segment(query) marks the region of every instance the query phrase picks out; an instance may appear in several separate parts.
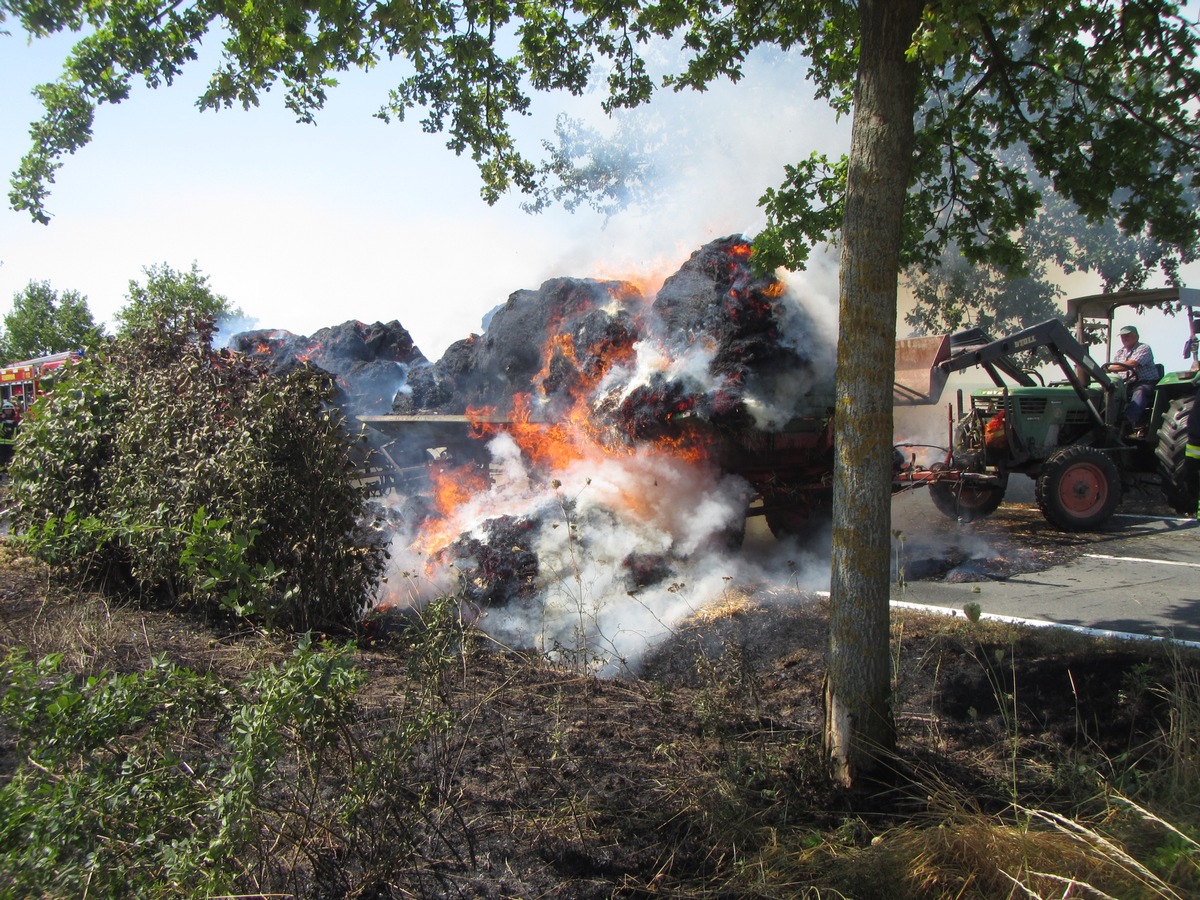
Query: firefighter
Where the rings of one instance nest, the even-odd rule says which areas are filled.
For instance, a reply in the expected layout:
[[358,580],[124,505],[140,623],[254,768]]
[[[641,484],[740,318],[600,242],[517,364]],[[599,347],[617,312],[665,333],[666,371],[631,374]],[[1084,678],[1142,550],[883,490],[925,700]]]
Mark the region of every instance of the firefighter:
[[10,401],[4,401],[0,408],[0,471],[7,471],[12,456],[19,423],[15,406]]
[[[1200,385],[1196,391],[1194,402],[1188,417],[1185,468],[1186,466],[1192,496],[1200,499],[1200,412],[1196,412],[1200,405]],[[1198,502],[1197,517],[1200,517],[1200,502]]]

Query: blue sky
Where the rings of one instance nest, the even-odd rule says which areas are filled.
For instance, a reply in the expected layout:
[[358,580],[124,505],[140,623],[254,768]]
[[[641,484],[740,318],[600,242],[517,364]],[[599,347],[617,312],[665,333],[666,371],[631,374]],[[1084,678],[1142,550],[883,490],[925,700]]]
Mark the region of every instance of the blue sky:
[[[307,333],[348,320],[400,321],[432,359],[451,342],[479,330],[481,317],[515,290],[536,287],[553,275],[661,277],[708,239],[761,228],[758,196],[782,179],[784,164],[817,149],[842,151],[849,128],[808,96],[802,58],[772,53],[751,64],[747,80],[698,95],[662,95],[641,121],[679,135],[680,155],[665,154],[660,198],[648,208],[614,216],[558,210],[531,217],[512,196],[489,208],[481,201],[475,165],[445,149],[443,137],[422,133],[416,120],[387,125],[372,117],[397,79],[384,70],[345,75],[314,127],[297,124],[273,94],[258,109],[199,113],[194,104],[212,64],[202,58],[172,87],[152,91],[139,86],[129,101],[97,111],[93,142],[65,163],[48,202],[53,221],[45,227],[6,207],[0,213],[0,315],[11,308],[13,295],[33,279],[84,293],[96,320],[108,322],[123,303],[130,279],[142,279],[142,268],[161,263],[185,270],[195,261],[214,287],[263,326]],[[70,41],[60,38],[28,44],[23,34],[0,36],[0,77],[5,85],[0,113],[0,165],[6,182],[28,146],[28,125],[39,113],[29,89],[56,77]],[[521,131],[528,148],[551,136],[555,115],[564,109],[605,126],[595,95],[576,100],[538,98]],[[827,265],[807,277],[822,291],[835,290],[833,271]]]

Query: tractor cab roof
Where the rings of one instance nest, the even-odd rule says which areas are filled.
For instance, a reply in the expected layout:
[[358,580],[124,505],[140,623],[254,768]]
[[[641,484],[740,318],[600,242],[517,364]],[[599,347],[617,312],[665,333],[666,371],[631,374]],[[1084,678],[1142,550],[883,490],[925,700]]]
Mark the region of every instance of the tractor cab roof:
[[1092,295],[1068,299],[1066,305],[1068,322],[1078,322],[1081,318],[1092,319],[1112,319],[1115,310],[1122,306],[1150,307],[1174,305],[1190,308],[1194,315],[1200,315],[1200,289],[1183,287],[1169,287],[1165,288],[1130,290]]
[[[1168,315],[1174,315],[1177,310],[1186,311],[1184,325],[1193,336],[1200,330],[1200,289],[1183,287],[1167,287],[1163,288],[1130,290],[1072,298],[1066,301],[1066,320],[1075,332],[1076,339],[1082,344],[1103,344],[1104,360],[1111,359],[1114,336],[1115,313],[1119,308],[1130,307],[1139,310],[1157,309]],[[1185,357],[1190,356],[1196,362],[1196,348],[1185,348]]]

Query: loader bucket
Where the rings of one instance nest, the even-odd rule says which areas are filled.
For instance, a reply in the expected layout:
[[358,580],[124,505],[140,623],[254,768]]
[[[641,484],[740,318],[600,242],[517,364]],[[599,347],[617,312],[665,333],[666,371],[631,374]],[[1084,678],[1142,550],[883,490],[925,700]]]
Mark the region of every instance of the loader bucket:
[[950,335],[937,335],[896,340],[896,365],[893,396],[895,405],[899,406],[932,404],[938,402],[947,379],[947,373],[938,365],[950,356]]

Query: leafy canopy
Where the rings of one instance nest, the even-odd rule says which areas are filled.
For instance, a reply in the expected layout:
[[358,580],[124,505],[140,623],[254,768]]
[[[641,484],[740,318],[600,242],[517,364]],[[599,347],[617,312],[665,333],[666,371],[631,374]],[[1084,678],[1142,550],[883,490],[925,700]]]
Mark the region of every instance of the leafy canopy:
[[46,282],[31,281],[23,290],[14,294],[12,308],[4,317],[0,335],[0,364],[18,361],[71,350],[77,350],[96,345],[101,340],[102,330],[95,323],[84,296],[73,290],[64,291],[61,295]]
[[1089,273],[1098,277],[1105,290],[1121,290],[1142,287],[1155,272],[1162,272],[1172,284],[1179,284],[1181,264],[1195,259],[1193,248],[1168,246],[1147,233],[1127,234],[1111,219],[1087,220],[1044,179],[1036,177],[1033,182],[1043,201],[1033,220],[1022,226],[1020,244],[1024,256],[1016,272],[993,263],[974,263],[952,243],[933,265],[911,265],[904,275],[916,301],[904,319],[918,334],[943,333],[975,325],[994,335],[1004,335],[1060,314],[1059,300],[1065,292],[1058,285],[1062,274]]
[[[931,267],[948,246],[956,246],[968,263],[997,265],[1003,273],[1024,273],[1027,259],[1063,262],[1062,254],[1038,244],[1046,238],[1025,231],[1048,204],[1064,205],[1087,222],[1157,246],[1156,262],[1173,278],[1180,263],[1196,259],[1198,213],[1193,203],[1200,136],[1200,112],[1193,102],[1200,80],[1196,67],[1197,28],[1168,0],[1140,0],[1130,3],[966,3],[957,1],[927,6],[909,56],[923,70],[917,108],[915,166],[906,209],[905,263]],[[835,234],[841,222],[846,162],[815,155],[788,168],[784,184],[763,197],[772,222],[758,243],[775,263],[804,259],[809,243]],[[1150,270],[1137,266],[1131,268],[1143,281]],[[1106,271],[1106,284],[1126,280]]]
[[175,331],[191,318],[218,321],[227,317],[239,317],[244,314],[224,296],[214,293],[209,284],[209,278],[199,270],[194,261],[188,272],[176,271],[166,264],[146,267],[142,270],[146,277],[145,285],[133,279],[129,283],[126,305],[115,314],[118,337],[127,337],[158,325]]

